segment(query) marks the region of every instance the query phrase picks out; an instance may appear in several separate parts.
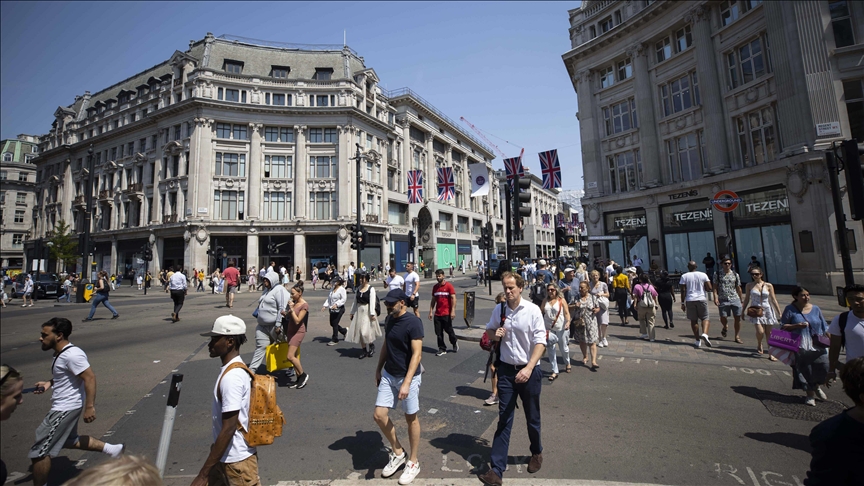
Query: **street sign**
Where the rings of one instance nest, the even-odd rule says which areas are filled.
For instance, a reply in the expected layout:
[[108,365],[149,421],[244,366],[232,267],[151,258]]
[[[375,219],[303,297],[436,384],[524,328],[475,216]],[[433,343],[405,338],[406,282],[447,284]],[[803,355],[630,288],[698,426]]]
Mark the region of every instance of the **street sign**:
[[722,212],[733,212],[743,200],[734,192],[730,190],[723,190],[716,193],[710,201],[714,208]]
[[838,136],[842,134],[840,124],[838,121],[833,121],[835,122],[820,123],[816,125],[817,136],[821,137],[824,136]]
[[616,241],[622,238],[618,235],[589,235],[586,240],[593,241]]

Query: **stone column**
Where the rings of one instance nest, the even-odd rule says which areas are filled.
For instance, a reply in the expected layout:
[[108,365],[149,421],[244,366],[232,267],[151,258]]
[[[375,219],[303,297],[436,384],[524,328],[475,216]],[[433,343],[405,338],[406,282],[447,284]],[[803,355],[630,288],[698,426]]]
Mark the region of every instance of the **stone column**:
[[162,213],[161,196],[159,186],[159,181],[162,168],[161,169],[162,160],[159,156],[154,159],[154,170],[155,178],[152,182],[153,186],[153,190],[152,194],[153,200],[153,209],[150,215],[151,224],[161,224],[162,218]]
[[246,269],[241,269],[241,273],[247,272],[249,267],[253,265],[256,267],[256,270],[261,268],[259,260],[259,236],[255,233],[249,233],[247,236],[246,259]]
[[[638,43],[631,46],[627,51],[633,63],[635,83],[637,114],[639,125],[639,136],[641,155],[643,167],[643,179],[640,183],[646,187],[655,187],[660,185],[661,178],[659,144],[653,98],[654,88],[648,68],[648,50],[644,44]],[[599,164],[602,168],[602,159]],[[593,113],[599,113],[595,109]]]
[[727,137],[724,103],[720,83],[721,77],[718,73],[716,52],[711,32],[710,10],[700,5],[690,10],[685,17],[685,21],[690,22],[693,26],[698,79],[705,128],[704,133],[707,158],[707,175],[713,175],[725,172],[730,169],[729,146],[730,141]]
[[261,150],[261,136],[260,131],[264,125],[257,123],[250,123],[251,142],[249,160],[247,184],[247,198],[248,204],[247,219],[252,220],[258,220],[260,211],[261,197],[261,177],[263,160]]
[[[190,152],[190,157],[194,157],[194,185],[191,186],[195,188],[193,210],[194,217],[206,220],[213,220],[217,209],[212,207],[214,189],[213,178],[213,163],[214,157],[212,140],[213,136],[212,130],[214,119],[195,118],[196,128],[189,144],[196,149]],[[198,208],[207,209],[206,213],[198,212]]]
[[303,274],[303,278],[305,279],[309,276],[306,275],[307,269],[306,260],[307,262],[306,256],[305,235],[301,232],[294,233],[294,268],[289,269],[291,274],[291,279],[293,280],[296,268],[298,266],[300,267]]
[[339,137],[338,149],[339,165],[339,179],[336,184],[340,192],[337,194],[338,208],[338,219],[344,220],[350,219],[352,209],[351,198],[350,194],[353,190],[353,182],[355,178],[355,162],[351,159],[354,155],[354,151],[350,141],[350,127],[344,126],[337,126]]
[[431,133],[427,133],[425,138],[426,152],[426,160],[423,166],[424,170],[424,194],[428,200],[437,200],[437,174],[433,148],[433,141],[434,137]]
[[605,177],[602,169],[603,163],[600,157],[597,111],[594,107],[592,86],[593,72],[586,69],[576,73],[573,78],[577,86],[578,112],[577,117],[579,121],[585,188],[585,195],[591,197],[595,197],[605,194],[604,183]]
[[[152,267],[151,274],[155,277],[161,271],[162,267],[162,259],[164,244],[164,238],[156,236],[155,244],[151,247],[153,255]],[[151,286],[154,285],[151,281]]]
[[117,265],[117,241],[116,237],[112,237],[111,242],[111,252],[110,250],[111,258],[110,269],[105,269],[110,273],[116,273]]
[[306,145],[307,141],[306,133],[307,127],[303,126],[295,125],[296,140],[295,161],[294,193],[295,219],[302,220],[308,219],[308,215],[309,197],[307,185],[307,178],[309,162],[307,154],[307,149]]

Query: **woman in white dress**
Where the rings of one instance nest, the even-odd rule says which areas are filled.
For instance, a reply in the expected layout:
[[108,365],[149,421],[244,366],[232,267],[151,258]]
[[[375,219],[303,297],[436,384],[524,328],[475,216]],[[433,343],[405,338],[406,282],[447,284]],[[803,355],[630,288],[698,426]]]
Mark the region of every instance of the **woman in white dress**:
[[[745,296],[743,307],[750,322],[755,325],[757,341],[757,352],[760,356],[764,353],[762,342],[763,338],[767,339],[770,334],[772,326],[778,324],[778,316],[781,314],[779,304],[776,298],[773,285],[763,280],[763,275],[760,267],[754,267],[749,272],[753,282],[747,284],[745,291]],[[769,355],[769,360],[776,361],[776,357]]]
[[355,275],[357,282],[356,296],[350,312],[350,325],[345,340],[354,343],[359,343],[363,349],[360,359],[374,356],[374,341],[382,334],[375,308],[377,300],[375,289],[369,283],[369,276],[366,272],[358,271]]
[[551,383],[558,377],[559,369],[557,359],[557,353],[559,349],[566,364],[565,372],[570,373],[571,369],[568,344],[569,338],[570,315],[567,303],[560,295],[556,284],[552,283],[547,285],[547,296],[542,302],[540,306],[543,315],[548,338],[547,343],[547,351],[549,360],[552,366],[552,373],[548,378]]
[[599,327],[599,340],[598,347],[608,347],[607,336],[607,330],[609,322],[609,316],[608,309],[610,296],[607,283],[600,281],[600,274],[596,269],[590,272],[590,278],[589,283],[590,293],[596,297],[601,311],[595,316]]

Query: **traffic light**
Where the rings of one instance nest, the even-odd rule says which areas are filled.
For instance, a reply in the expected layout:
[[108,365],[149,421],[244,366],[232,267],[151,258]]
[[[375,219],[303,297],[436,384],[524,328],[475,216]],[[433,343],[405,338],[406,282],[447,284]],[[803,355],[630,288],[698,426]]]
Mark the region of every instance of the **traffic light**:
[[142,256],[145,261],[149,262],[153,260],[153,256],[152,251],[150,248],[146,248],[143,252]]
[[567,243],[566,246],[574,247],[576,244],[576,240],[574,235],[567,235],[566,239]]
[[362,228],[356,224],[349,225],[349,229],[351,238],[351,248],[354,250],[363,249],[360,246],[360,241],[362,238]]
[[484,226],[482,229],[481,227],[481,237],[479,241],[479,247],[481,250],[485,250],[489,248],[488,243],[488,234],[487,230]]
[[359,241],[359,246],[360,250],[362,250],[366,248],[367,243],[369,240],[369,235],[368,230],[364,227],[361,226]]
[[556,244],[559,246],[568,246],[567,239],[566,231],[563,227],[559,227],[555,229],[556,239]]
[[409,244],[409,250],[413,251],[415,249],[416,245],[416,239],[415,234],[413,230],[410,230],[408,234]]
[[864,174],[862,174],[860,152],[857,140],[843,140],[842,145],[844,154],[843,159],[847,190],[846,193],[848,195],[850,208],[850,218],[855,221],[864,219]]
[[530,217],[532,212],[530,205],[531,203],[531,191],[530,193],[531,182],[529,178],[520,178],[518,172],[514,176],[514,185],[515,191],[514,198],[514,232],[520,231],[522,227],[521,223],[523,217]]

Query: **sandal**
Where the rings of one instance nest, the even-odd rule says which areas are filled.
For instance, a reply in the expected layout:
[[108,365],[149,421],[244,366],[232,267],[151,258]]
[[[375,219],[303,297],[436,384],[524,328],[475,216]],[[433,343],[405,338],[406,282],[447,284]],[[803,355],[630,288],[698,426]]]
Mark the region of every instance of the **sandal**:
[[769,355],[769,361],[778,361],[777,358],[772,355]]
[[735,342],[740,344],[744,344],[740,337],[736,337],[738,338],[735,338]]
[[757,348],[756,352],[760,355],[764,354],[763,348],[761,346]]
[[557,373],[553,373],[553,374],[549,376],[548,380],[551,382],[555,381],[555,380],[558,376],[558,374]]
[[569,364],[565,369],[566,374],[567,373],[571,373],[572,368]]
[[722,330],[721,334],[723,338],[727,338],[728,328],[724,327]]

